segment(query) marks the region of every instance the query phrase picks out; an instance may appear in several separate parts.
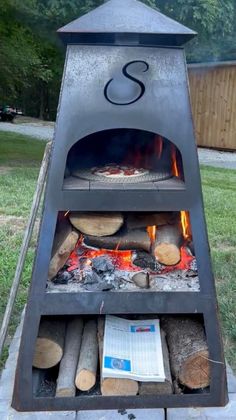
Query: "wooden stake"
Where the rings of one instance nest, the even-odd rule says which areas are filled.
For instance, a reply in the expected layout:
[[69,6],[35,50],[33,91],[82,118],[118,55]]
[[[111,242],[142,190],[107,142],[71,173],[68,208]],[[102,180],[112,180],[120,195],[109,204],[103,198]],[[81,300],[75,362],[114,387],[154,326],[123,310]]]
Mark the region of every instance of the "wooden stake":
[[33,362],[33,366],[37,368],[43,369],[47,369],[57,365],[60,361],[63,355],[65,332],[65,324],[63,321],[43,319],[40,324],[38,335],[36,342]]
[[77,365],[81,346],[83,326],[83,321],[80,317],[68,321],[66,328],[65,345],[64,353],[60,365],[57,383],[56,393],[56,397],[73,397],[76,395],[75,378]]
[[82,342],[79,359],[76,376],[75,383],[77,388],[82,391],[89,391],[95,385],[96,381],[98,360],[98,353],[97,330],[97,324],[95,320],[89,320],[85,325],[84,331],[83,333]]
[[6,337],[9,324],[13,308],[20,282],[22,273],[24,266],[25,260],[32,235],[42,195],[44,188],[47,175],[50,158],[51,148],[51,141],[46,146],[38,178],[37,184],[34,195],[29,218],[27,224],[25,232],[23,241],[21,247],[16,269],[9,296],[2,323],[1,327],[0,336],[0,356],[1,356]]

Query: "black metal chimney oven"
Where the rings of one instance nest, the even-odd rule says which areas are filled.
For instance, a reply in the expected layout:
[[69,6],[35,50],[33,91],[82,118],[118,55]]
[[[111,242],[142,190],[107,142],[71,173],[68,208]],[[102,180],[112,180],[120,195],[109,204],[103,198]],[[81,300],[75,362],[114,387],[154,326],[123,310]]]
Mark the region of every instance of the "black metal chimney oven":
[[[183,44],[196,35],[193,31],[135,0],[110,0],[95,10],[60,29],[58,33],[67,46],[67,51],[50,166],[39,238],[25,318],[17,368],[13,401],[13,407],[21,411],[110,409],[198,406],[223,406],[227,401],[224,358],[218,320],[216,297],[204,214],[198,158],[194,135],[188,84],[188,78]],[[105,314],[199,314],[203,316],[209,351],[211,362],[211,381],[209,393],[186,395],[167,395],[124,397],[87,396],[71,398],[34,398],[32,388],[32,362],[35,342],[41,316],[100,314]],[[200,283],[200,292],[190,292],[108,293],[104,292],[84,293],[47,293],[46,288],[48,270],[58,211],[126,211],[130,212],[153,211],[183,211],[189,211]],[[91,149],[98,157],[104,155],[102,147],[93,146],[97,135],[104,134],[103,148],[109,141],[110,133],[116,131],[119,138],[123,130],[158,134],[177,148],[182,164],[182,180],[165,177],[161,180],[134,184],[110,184],[86,179],[64,178],[66,164],[73,165],[73,149],[82,168],[86,152],[86,141],[92,140]],[[169,170],[164,164],[163,171]],[[112,142],[108,148],[110,154]]]

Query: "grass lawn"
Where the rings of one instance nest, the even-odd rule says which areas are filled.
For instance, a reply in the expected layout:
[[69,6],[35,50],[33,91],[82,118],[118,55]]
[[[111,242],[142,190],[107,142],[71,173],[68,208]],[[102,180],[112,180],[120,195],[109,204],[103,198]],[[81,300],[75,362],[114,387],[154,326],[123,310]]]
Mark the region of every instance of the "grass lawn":
[[[0,132],[0,259],[1,292],[0,301],[0,322],[2,318],[15,268],[24,231],[25,221],[28,215],[37,178],[40,162],[42,158],[45,143],[40,141],[12,133]],[[219,169],[207,167],[202,167],[201,172],[207,221],[219,302],[222,322],[226,357],[236,372],[236,311],[235,307],[236,297],[236,186],[236,171]],[[9,339],[19,319],[21,311],[26,299],[34,252],[35,239],[33,239],[29,251],[9,333]],[[2,360],[2,365],[6,356],[7,350]]]

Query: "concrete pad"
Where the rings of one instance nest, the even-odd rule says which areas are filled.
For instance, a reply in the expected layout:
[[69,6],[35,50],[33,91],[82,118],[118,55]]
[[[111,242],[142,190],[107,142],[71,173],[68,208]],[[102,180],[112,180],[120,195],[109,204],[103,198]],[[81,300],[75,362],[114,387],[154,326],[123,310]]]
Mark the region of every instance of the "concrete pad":
[[43,419],[52,420],[76,420],[76,412],[42,412],[32,413],[34,412],[26,413],[20,413],[11,408],[9,411],[8,415],[7,420],[45,420]]
[[230,367],[227,362],[226,366],[227,368],[227,378],[228,392],[231,393],[236,393],[236,378],[231,367]]
[[236,394],[231,393],[229,396],[229,402],[226,407],[208,408],[189,408],[181,409],[183,408],[175,409],[167,409],[167,415],[166,420],[191,420],[195,419],[200,420],[236,420]]
[[102,411],[93,411],[81,412],[83,411],[77,413],[77,420],[165,420],[165,413],[163,409],[145,409],[147,410],[140,409],[135,410],[124,410],[116,411],[112,410]]

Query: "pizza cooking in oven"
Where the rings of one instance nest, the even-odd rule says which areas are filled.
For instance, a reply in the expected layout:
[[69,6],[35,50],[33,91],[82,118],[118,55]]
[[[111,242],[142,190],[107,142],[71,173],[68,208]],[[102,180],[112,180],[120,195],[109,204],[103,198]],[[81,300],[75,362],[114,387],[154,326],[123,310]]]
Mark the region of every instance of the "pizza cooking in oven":
[[101,176],[109,178],[117,178],[134,177],[146,175],[150,172],[149,171],[145,169],[141,168],[135,168],[131,166],[114,164],[110,164],[102,167],[91,168],[93,169],[91,170],[94,175]]

